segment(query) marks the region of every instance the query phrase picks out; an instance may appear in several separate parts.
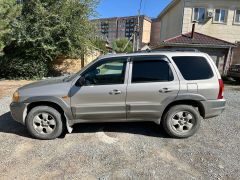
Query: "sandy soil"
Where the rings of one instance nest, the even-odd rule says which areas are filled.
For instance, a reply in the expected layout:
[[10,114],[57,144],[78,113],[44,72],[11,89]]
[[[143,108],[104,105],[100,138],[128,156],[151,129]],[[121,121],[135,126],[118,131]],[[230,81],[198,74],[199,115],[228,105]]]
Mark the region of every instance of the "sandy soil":
[[18,88],[22,86],[30,83],[34,81],[20,80],[3,80],[5,81],[0,81],[0,98],[3,98],[1,97],[12,95],[17,89]]

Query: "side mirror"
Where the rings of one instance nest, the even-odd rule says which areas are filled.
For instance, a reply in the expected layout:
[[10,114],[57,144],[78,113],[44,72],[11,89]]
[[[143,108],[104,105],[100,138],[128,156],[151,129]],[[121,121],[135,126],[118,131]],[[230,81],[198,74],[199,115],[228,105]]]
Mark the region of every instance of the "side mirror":
[[84,77],[80,77],[76,83],[77,86],[81,86],[85,85],[85,81],[86,82]]

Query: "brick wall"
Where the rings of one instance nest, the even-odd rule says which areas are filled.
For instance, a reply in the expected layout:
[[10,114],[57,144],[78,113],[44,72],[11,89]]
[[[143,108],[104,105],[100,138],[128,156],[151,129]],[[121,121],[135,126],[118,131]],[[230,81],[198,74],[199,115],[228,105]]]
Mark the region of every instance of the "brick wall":
[[[81,59],[73,59],[61,57],[53,61],[53,70],[57,75],[69,73],[74,73],[78,72],[81,68]],[[100,57],[100,52],[96,51],[92,51],[87,55],[85,57],[84,65],[86,66],[88,64],[92,61],[96,59],[99,55]]]

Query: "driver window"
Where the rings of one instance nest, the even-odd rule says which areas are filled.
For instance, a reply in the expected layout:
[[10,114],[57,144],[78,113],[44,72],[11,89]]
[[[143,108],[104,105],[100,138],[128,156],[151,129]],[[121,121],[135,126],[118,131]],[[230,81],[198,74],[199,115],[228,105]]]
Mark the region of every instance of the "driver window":
[[126,60],[119,59],[115,59],[113,60],[107,60],[101,61],[91,68],[84,74],[85,82],[86,85],[102,85],[119,84],[123,84],[124,82],[125,72],[126,64]]

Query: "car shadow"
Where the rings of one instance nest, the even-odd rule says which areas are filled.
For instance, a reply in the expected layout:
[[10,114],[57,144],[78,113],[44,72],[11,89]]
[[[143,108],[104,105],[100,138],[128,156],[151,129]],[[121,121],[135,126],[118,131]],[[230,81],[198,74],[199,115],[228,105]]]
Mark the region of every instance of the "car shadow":
[[[115,122],[113,123],[87,123],[77,124],[73,126],[73,132],[71,133],[79,133],[79,135],[82,133],[91,133],[102,132],[102,131],[111,136],[115,135],[110,133],[123,133],[136,134],[154,137],[158,137],[167,138],[169,137],[162,128],[163,127],[151,122]],[[25,126],[13,120],[9,111],[7,113],[0,115],[0,132],[2,133],[15,134],[19,136],[30,138],[32,138],[28,132]],[[63,133],[60,137],[60,138],[64,138],[66,134],[67,133]]]
[[239,86],[240,84],[240,83],[236,81],[231,79],[232,78],[223,78],[224,84],[226,85],[235,86]]
[[169,136],[167,135],[162,127],[152,122],[110,122],[108,123],[88,123],[78,124],[74,125],[72,134],[73,133],[90,133],[103,132],[110,136],[116,136],[112,133],[122,133],[137,134],[146,136],[155,137],[169,138]]
[[27,131],[26,127],[20,123],[17,122],[13,120],[13,118],[11,116],[10,112],[7,112],[7,113],[0,115],[0,132],[3,133],[14,134],[25,137],[30,138],[31,138],[31,137]]

